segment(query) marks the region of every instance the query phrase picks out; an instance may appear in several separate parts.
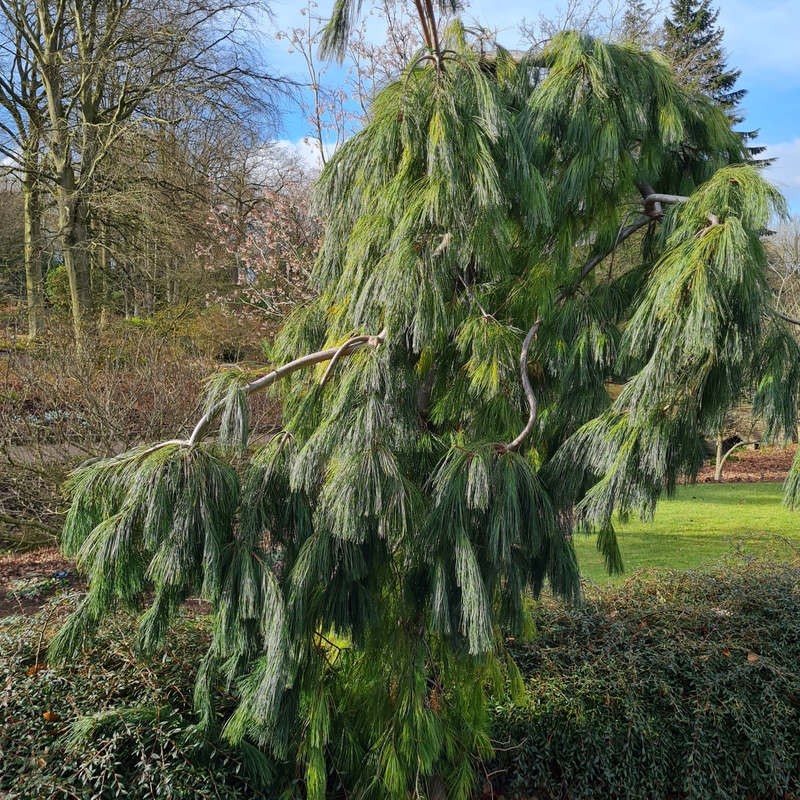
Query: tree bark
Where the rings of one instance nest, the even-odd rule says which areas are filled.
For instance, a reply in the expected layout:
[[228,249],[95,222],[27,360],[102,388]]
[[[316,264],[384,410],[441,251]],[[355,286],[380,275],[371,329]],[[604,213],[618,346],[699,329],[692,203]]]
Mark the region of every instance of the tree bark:
[[101,301],[98,328],[101,332],[107,328],[112,314],[111,281],[109,273],[108,238],[106,226],[101,223],[97,232],[98,241],[97,264],[98,277],[101,289]]
[[715,470],[715,474],[714,476],[715,482],[721,482],[724,463],[723,458],[723,437],[721,432],[719,432],[716,437],[716,447]]
[[44,297],[41,228],[41,196],[34,176],[26,170],[22,183],[24,234],[24,259],[26,282],[28,328],[30,340],[38,338],[44,330]]
[[85,205],[75,187],[71,169],[67,168],[56,193],[59,224],[59,240],[69,284],[71,313],[76,344],[80,344],[86,332],[86,324],[91,308],[88,249],[88,223]]

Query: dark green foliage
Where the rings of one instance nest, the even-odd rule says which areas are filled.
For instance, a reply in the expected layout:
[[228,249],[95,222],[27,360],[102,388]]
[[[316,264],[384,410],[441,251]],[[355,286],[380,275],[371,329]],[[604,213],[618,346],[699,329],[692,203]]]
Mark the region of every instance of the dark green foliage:
[[636,576],[617,589],[590,597],[582,606],[568,610],[546,602],[535,615],[539,636],[533,643],[511,647],[530,693],[523,708],[501,707],[495,711],[494,737],[504,749],[495,768],[504,770],[496,785],[513,797],[628,800],[712,800],[768,799],[795,796],[800,790],[800,674],[800,568],[754,563],[727,566],[708,573],[684,573],[655,578]]
[[626,0],[619,37],[621,41],[630,42],[639,46],[650,45],[655,37],[653,22],[655,10],[646,0]]
[[712,8],[710,0],[671,0],[671,15],[664,22],[665,39],[664,48],[675,64],[679,75],[686,85],[713,99],[728,111],[732,111],[745,95],[745,91],[733,89],[742,71],[727,69],[722,46],[724,31],[716,25],[719,12]]
[[[129,800],[208,800],[275,797],[264,788],[273,776],[271,763],[254,749],[229,748],[199,734],[193,723],[191,692],[200,656],[208,644],[208,635],[196,620],[182,618],[173,629],[170,644],[156,660],[141,663],[134,655],[136,628],[125,619],[99,633],[98,642],[62,671],[43,664],[44,652],[37,652],[43,629],[60,615],[49,609],[36,617],[4,619],[0,628],[0,793],[8,800],[68,800],[110,800],[123,797]],[[53,602],[64,606],[64,597]]]
[[[710,0],[671,0],[671,14],[664,22],[664,32],[663,51],[669,56],[682,83],[693,91],[699,92],[712,99],[724,109],[734,125],[741,123],[744,118],[738,108],[746,94],[746,90],[734,88],[742,72],[728,68],[722,43],[725,31],[717,26],[719,11],[712,7]],[[749,131],[740,134],[744,142],[756,137],[758,131]],[[747,147],[750,155],[755,156],[764,151],[764,147]],[[756,162],[761,164],[770,163],[770,159]]]

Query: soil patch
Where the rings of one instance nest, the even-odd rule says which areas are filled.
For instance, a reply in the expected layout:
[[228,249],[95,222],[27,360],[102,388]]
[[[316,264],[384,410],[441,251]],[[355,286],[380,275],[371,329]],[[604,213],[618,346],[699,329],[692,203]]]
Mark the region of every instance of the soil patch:
[[[796,453],[797,445],[792,445],[786,448],[760,448],[756,450],[742,448],[730,456],[725,463],[723,471],[723,482],[737,482],[782,481],[786,478]],[[697,483],[707,483],[714,482],[714,464],[713,459],[698,473]]]
[[0,556],[0,618],[18,614],[32,614],[37,612],[54,593],[69,588],[85,588],[85,581],[76,573],[74,564],[62,556],[58,549],[53,547]]

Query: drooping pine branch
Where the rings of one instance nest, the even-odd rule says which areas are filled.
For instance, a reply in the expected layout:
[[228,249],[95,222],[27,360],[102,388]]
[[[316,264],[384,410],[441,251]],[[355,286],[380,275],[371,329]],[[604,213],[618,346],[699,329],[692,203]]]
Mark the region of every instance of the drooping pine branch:
[[[366,346],[376,347],[384,342],[387,333],[383,331],[376,335],[353,337],[339,347],[330,348],[305,355],[267,373],[241,386],[241,393],[247,396],[265,389],[295,372],[326,361],[331,361],[333,366],[342,358],[347,356]],[[214,419],[225,410],[227,401],[213,402],[206,412],[197,423],[186,443],[192,445],[200,441]],[[322,380],[324,384],[330,369]]]

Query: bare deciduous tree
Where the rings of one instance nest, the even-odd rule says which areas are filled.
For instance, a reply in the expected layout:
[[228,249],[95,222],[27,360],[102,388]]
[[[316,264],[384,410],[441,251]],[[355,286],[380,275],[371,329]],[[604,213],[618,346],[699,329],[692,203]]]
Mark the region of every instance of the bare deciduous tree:
[[[56,0],[0,0],[0,16],[17,43],[16,52],[29,54],[43,97],[41,138],[46,160],[46,175],[57,209],[59,247],[69,281],[73,324],[77,341],[81,340],[92,305],[92,230],[96,188],[104,165],[131,128],[155,123],[172,126],[189,116],[196,118],[212,117],[221,104],[229,111],[249,105],[269,108],[264,96],[276,85],[246,56],[243,34],[247,31],[248,4],[234,0],[221,4],[206,2],[129,0]],[[158,101],[168,95],[182,97],[165,117],[158,116],[169,106]]]
[[[41,147],[44,125],[44,100],[39,69],[23,34],[21,24],[12,24],[8,17],[0,15],[0,154],[11,164],[11,171],[18,177],[23,205],[22,212],[24,231],[24,262],[29,334],[32,339],[41,334],[44,322],[42,238],[42,196],[41,169],[43,157]],[[27,9],[20,8],[15,11],[19,20],[29,26],[35,24]]]

